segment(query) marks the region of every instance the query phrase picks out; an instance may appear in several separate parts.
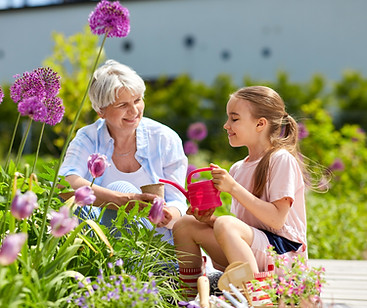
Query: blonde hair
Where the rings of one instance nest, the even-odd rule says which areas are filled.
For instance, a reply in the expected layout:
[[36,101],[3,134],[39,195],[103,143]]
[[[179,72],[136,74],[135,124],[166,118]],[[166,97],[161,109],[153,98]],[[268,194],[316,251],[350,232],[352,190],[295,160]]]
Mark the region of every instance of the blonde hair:
[[250,103],[250,112],[254,119],[266,118],[269,124],[269,137],[271,145],[270,149],[265,154],[260,161],[256,168],[253,179],[253,186],[252,193],[259,198],[262,196],[267,180],[271,155],[280,149],[285,149],[293,155],[297,160],[305,177],[306,171],[299,148],[298,141],[298,126],[296,121],[286,112],[284,102],[278,93],[269,87],[261,86],[252,86],[242,88],[232,94],[231,96],[236,98],[245,100]]

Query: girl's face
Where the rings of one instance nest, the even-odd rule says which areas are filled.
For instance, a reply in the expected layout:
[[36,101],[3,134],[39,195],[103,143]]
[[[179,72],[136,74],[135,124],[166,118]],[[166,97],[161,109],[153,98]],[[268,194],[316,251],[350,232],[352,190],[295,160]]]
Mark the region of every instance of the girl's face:
[[224,125],[224,130],[225,128],[228,134],[229,143],[233,147],[238,147],[243,146],[250,147],[258,142],[258,136],[257,132],[258,120],[253,118],[250,112],[250,102],[235,97],[231,97],[227,104],[227,113],[228,119]]
[[108,106],[102,110],[99,114],[100,117],[105,119],[108,127],[112,135],[117,132],[121,132],[123,128],[124,132],[133,131],[137,128],[143,115],[145,105],[143,100],[142,95],[133,95],[126,89],[123,88],[119,90],[118,95],[114,103]]

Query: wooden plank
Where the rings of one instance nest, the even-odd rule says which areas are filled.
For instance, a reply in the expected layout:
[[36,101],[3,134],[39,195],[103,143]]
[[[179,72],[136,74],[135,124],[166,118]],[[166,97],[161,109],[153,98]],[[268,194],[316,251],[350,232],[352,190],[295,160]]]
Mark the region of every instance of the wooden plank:
[[325,269],[325,275],[326,283],[323,287],[321,297],[325,307],[334,307],[367,308],[367,261],[353,260],[328,260],[312,259],[308,262],[310,266],[316,267],[323,266]]

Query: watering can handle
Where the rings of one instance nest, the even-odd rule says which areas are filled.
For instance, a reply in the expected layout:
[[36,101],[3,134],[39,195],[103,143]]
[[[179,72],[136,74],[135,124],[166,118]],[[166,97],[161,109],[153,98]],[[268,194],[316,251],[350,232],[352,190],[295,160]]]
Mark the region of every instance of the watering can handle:
[[205,168],[201,168],[194,170],[190,172],[187,178],[187,183],[190,184],[191,184],[191,177],[196,173],[201,172],[214,170],[213,169],[212,167],[207,167]]

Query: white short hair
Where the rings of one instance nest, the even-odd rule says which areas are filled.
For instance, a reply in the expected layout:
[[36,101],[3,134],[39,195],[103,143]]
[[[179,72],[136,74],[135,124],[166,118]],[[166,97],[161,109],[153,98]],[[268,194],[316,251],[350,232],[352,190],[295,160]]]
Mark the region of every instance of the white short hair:
[[92,103],[92,107],[96,112],[100,112],[102,108],[104,108],[115,102],[118,93],[121,88],[125,88],[129,90],[132,95],[142,95],[143,97],[146,88],[143,80],[134,70],[129,67],[114,60],[108,60],[94,72],[93,77],[89,91],[89,97]]

